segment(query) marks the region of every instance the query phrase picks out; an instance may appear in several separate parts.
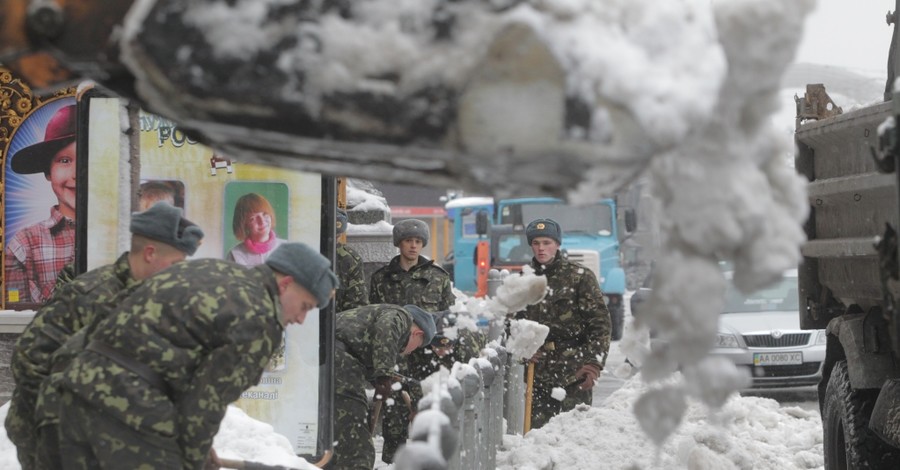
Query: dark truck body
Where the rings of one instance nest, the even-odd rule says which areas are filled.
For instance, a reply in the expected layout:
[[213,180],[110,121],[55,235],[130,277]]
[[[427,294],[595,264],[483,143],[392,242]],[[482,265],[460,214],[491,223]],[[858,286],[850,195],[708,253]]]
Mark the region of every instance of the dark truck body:
[[805,329],[828,328],[827,351],[822,380],[818,388],[824,431],[826,468],[897,468],[900,456],[900,388],[896,380],[900,375],[896,343],[898,319],[893,307],[895,299],[900,299],[900,284],[896,280],[897,240],[895,233],[899,220],[897,172],[888,167],[898,159],[890,142],[897,130],[882,124],[897,112],[893,106],[896,99],[821,119],[798,123],[795,135],[797,150],[795,165],[798,172],[809,179],[808,194],[811,211],[805,226],[808,241],[802,249],[803,260],[798,273],[801,325]]

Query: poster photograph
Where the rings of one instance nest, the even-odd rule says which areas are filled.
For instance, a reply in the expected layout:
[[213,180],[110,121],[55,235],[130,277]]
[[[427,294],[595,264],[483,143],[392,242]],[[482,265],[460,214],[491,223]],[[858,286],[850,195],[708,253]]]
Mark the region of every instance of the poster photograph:
[[29,111],[13,132],[5,153],[6,157],[4,162],[5,200],[4,273],[6,304],[21,303],[35,308],[49,299],[53,291],[58,273],[74,260],[76,207],[76,135],[77,109],[75,96],[60,96],[41,103]]

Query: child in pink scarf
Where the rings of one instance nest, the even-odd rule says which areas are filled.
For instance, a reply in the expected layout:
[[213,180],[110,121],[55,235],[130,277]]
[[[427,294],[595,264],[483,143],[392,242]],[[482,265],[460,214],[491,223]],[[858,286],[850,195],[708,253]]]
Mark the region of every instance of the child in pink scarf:
[[228,252],[226,259],[247,266],[254,266],[263,263],[271,252],[285,240],[277,238],[275,231],[276,221],[273,208],[267,199],[257,193],[249,193],[239,198],[235,207],[232,226],[235,237],[241,242],[235,246]]

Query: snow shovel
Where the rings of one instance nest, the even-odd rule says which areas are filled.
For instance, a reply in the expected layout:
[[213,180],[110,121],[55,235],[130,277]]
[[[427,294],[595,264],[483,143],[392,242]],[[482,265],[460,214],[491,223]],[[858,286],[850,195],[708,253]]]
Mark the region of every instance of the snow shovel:
[[525,409],[524,423],[523,430],[524,428],[523,435],[530,431],[531,426],[532,404],[533,399],[534,371],[535,366],[533,362],[529,362],[527,367],[526,378]]
[[373,410],[370,417],[369,430],[372,437],[374,440],[377,421],[378,421],[383,403],[383,400],[375,400],[373,404]]
[[[280,465],[270,465],[258,462],[235,459],[218,458],[222,468],[241,470],[301,470],[294,467],[288,467]],[[332,451],[326,451],[319,462],[314,463],[315,466],[321,468],[331,460],[332,455]]]

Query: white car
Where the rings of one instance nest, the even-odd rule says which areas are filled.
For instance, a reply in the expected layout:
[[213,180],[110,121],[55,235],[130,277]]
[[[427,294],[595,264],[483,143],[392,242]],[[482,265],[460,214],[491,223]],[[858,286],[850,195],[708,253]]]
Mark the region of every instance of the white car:
[[797,272],[793,270],[785,273],[781,280],[768,288],[746,295],[737,290],[730,282],[726,293],[726,304],[719,318],[719,326],[715,349],[711,353],[728,358],[737,366],[747,368],[753,379],[753,388],[785,388],[817,385],[822,375],[822,364],[825,358],[826,342],[825,330],[800,330]]

